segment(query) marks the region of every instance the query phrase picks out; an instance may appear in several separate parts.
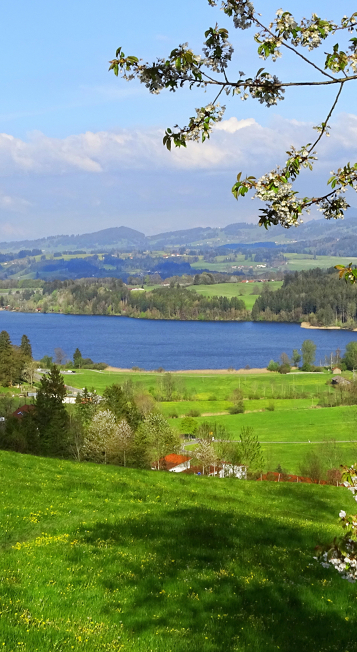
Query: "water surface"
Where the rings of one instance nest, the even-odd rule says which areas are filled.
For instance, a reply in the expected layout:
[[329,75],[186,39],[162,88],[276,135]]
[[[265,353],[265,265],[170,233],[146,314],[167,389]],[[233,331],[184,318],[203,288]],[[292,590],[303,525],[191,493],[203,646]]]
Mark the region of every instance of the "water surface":
[[290,356],[293,348],[300,349],[304,339],[312,339],[317,346],[316,363],[324,362],[324,357],[339,347],[343,352],[348,341],[357,341],[357,333],[337,330],[304,330],[297,324],[250,322],[188,322],[157,320],[134,319],[119,317],[26,313],[0,311],[0,330],[8,330],[13,344],[19,344],[24,332],[30,339],[35,360],[46,355],[54,355],[54,347],[61,347],[71,358],[77,346],[84,357],[89,357],[98,362],[102,361],[113,366],[128,368],[135,366],[150,370],[162,367],[168,370],[191,369],[218,369],[252,367],[265,367],[271,359],[277,360],[283,351]]

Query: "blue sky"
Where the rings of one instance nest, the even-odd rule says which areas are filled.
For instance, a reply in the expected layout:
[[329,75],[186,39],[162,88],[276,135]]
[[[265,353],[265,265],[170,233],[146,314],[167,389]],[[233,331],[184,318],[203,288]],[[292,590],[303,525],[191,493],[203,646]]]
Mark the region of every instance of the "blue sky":
[[[236,68],[252,75],[262,64],[255,54],[254,30],[237,31],[220,10],[210,8],[206,0],[182,0],[177,6],[161,1],[127,3],[110,0],[63,0],[58,4],[42,0],[5,0],[2,6],[0,133],[0,240],[19,239],[59,233],[79,233],[123,224],[147,233],[204,225],[220,225],[243,220],[256,221],[260,205],[247,199],[237,204],[230,194],[230,188],[243,164],[245,173],[260,174],[283,160],[286,147],[293,143],[299,145],[312,138],[311,124],[321,122],[332,96],[330,89],[300,93],[294,89],[279,106],[268,110],[253,101],[228,100],[224,126],[214,134],[209,144],[168,155],[161,146],[163,128],[177,123],[184,125],[196,106],[206,104],[212,99],[209,93],[183,91],[152,96],[135,81],[129,84],[108,73],[108,62],[120,44],[127,54],[135,54],[149,60],[165,55],[178,44],[187,41],[200,53],[204,30],[216,22],[229,28],[237,59]],[[336,114],[336,140],[322,147],[322,158],[315,177],[302,180],[302,189],[312,193],[336,160],[357,160],[357,120],[352,91],[346,91]],[[310,14],[312,9],[324,17],[340,19],[335,3],[328,0],[311,2],[295,0],[281,6],[299,17]],[[266,69],[275,70],[281,79],[311,79],[311,73],[300,65],[296,57],[288,56],[276,64],[266,63]],[[271,0],[257,0],[255,6],[268,21],[281,5]],[[342,2],[341,14],[350,14],[356,7],[353,1]]]

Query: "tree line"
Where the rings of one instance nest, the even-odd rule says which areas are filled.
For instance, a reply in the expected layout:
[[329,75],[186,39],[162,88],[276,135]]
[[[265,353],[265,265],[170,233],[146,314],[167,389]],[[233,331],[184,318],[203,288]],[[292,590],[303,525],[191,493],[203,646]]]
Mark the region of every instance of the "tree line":
[[150,292],[138,291],[130,291],[120,279],[109,278],[100,280],[84,279],[77,281],[56,281],[44,283],[43,287],[33,291],[25,290],[6,299],[12,308],[24,311],[61,312],[67,314],[122,315],[138,318],[184,320],[244,320],[249,319],[249,314],[245,307],[244,301],[236,297],[206,297],[188,290],[177,285],[173,287],[154,289]]

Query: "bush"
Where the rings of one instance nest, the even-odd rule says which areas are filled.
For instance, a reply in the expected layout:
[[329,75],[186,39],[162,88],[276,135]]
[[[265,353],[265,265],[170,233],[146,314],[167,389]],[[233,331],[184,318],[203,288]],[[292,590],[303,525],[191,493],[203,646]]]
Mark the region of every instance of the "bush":
[[306,363],[305,363],[301,366],[301,370],[307,372],[311,372],[312,370],[312,366],[310,364]]
[[289,364],[283,364],[279,366],[278,371],[281,374],[286,374],[290,372],[291,370],[291,368]]
[[275,409],[275,404],[271,401],[270,400],[266,409],[269,411],[274,411]]
[[244,413],[244,406],[243,401],[239,401],[241,402],[237,403],[234,405],[229,409],[229,413],[233,415],[235,414],[239,414]]
[[268,365],[267,368],[269,371],[278,371],[279,367],[280,367],[279,363],[274,361],[275,360],[271,360]]
[[174,419],[178,418],[178,413],[175,411],[171,412],[169,414],[170,419],[171,418],[176,418]]
[[191,417],[200,417],[201,415],[201,414],[198,410],[194,409],[192,409],[184,416]]

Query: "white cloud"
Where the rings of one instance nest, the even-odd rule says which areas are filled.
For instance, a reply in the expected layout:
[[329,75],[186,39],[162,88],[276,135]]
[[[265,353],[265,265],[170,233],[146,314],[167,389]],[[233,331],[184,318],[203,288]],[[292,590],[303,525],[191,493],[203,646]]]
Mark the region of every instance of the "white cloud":
[[239,130],[253,125],[258,127],[258,123],[252,118],[248,119],[238,120],[235,116],[230,118],[222,121],[216,125],[215,130],[221,130],[225,131],[229,133],[234,133]]
[[[95,132],[89,132],[60,139],[48,137],[40,132],[33,133],[27,142],[7,134],[0,134],[0,175],[4,176],[21,174],[60,175],[79,172],[93,174],[110,172],[115,173],[121,170],[172,170],[177,169],[214,171],[243,168],[251,173],[260,173],[285,162],[285,152],[292,144],[299,146],[312,141],[316,134],[309,124],[276,118],[269,126],[261,126],[253,119],[238,120],[233,117],[218,124],[209,140],[203,144],[189,143],[186,149],[175,149],[170,153],[162,145],[163,130],[158,128]],[[337,120],[329,139],[324,138],[319,147],[321,163],[334,167],[336,161],[357,159],[357,115],[343,115]]]

